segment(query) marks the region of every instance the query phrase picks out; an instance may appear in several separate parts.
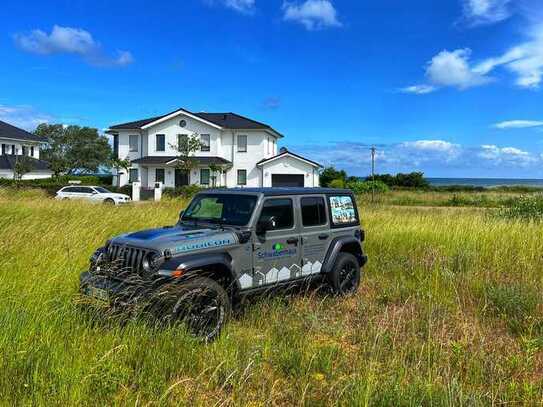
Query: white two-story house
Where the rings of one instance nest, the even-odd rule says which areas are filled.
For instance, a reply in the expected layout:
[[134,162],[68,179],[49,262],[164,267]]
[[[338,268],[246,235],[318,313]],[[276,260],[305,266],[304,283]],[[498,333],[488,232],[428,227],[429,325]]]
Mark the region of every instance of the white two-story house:
[[[114,172],[114,184],[121,186],[138,180],[143,187],[152,188],[156,182],[161,182],[164,187],[179,187],[191,184],[197,184],[203,186],[248,187],[295,186],[315,187],[319,185],[319,164],[283,149],[278,151],[277,141],[284,137],[270,126],[234,113],[195,113],[182,109],[160,116],[111,126],[106,132],[113,136],[113,148],[117,158],[130,160],[130,171],[118,170]],[[202,147],[194,155],[195,167],[188,173],[178,167],[176,146],[180,136],[198,136]]]
[[27,156],[31,166],[31,170],[23,175],[21,179],[28,179],[49,178],[53,175],[49,168],[48,163],[40,159],[40,148],[44,141],[43,139],[33,134],[2,121],[0,121],[0,178],[8,178],[13,179],[16,162],[23,156]]

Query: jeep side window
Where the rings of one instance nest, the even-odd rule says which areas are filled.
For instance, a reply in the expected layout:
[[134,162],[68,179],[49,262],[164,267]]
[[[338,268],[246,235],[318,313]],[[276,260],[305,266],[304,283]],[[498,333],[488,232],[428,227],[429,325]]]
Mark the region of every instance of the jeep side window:
[[302,222],[305,227],[324,225],[327,223],[324,198],[322,197],[306,197],[301,199]]
[[332,225],[339,226],[358,225],[358,221],[356,209],[355,210],[353,199],[350,195],[346,195],[342,196],[329,196],[329,202]]
[[288,229],[292,228],[294,224],[293,207],[292,199],[282,198],[278,199],[269,199],[264,202],[260,217],[260,221],[264,221],[274,217],[276,227],[272,230]]

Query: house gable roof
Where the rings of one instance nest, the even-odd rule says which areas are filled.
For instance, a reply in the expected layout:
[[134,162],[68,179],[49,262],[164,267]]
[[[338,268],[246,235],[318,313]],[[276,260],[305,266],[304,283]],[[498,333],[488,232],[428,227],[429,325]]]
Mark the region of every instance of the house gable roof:
[[231,112],[225,113],[211,113],[201,112],[197,113],[191,112],[185,109],[181,108],[167,114],[140,120],[114,125],[109,127],[109,131],[120,130],[126,130],[143,129],[163,120],[181,114],[185,114],[196,119],[199,119],[210,124],[218,127],[222,129],[245,130],[268,130],[274,133],[279,137],[284,137],[268,125]]
[[0,121],[0,138],[4,138],[23,141],[42,142],[46,141],[44,139],[26,131],[10,124],[2,121]]
[[[22,156],[8,155],[0,155],[0,169],[14,170],[16,162],[16,157],[20,157]],[[32,172],[39,171],[46,171],[50,170],[49,167],[49,163],[45,161],[29,157],[26,157],[30,162],[32,166]]]
[[268,158],[261,160],[257,163],[257,166],[263,165],[275,160],[280,159],[286,157],[290,157],[299,160],[303,161],[311,165],[320,168],[324,167],[322,165],[314,161],[308,159],[292,152],[291,152],[285,148],[282,148],[282,150],[278,155]]

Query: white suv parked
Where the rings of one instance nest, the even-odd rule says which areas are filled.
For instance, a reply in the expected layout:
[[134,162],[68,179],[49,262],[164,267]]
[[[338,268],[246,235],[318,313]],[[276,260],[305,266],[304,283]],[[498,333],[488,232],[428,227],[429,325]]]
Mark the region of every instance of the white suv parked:
[[56,195],[56,199],[81,199],[96,202],[106,203],[118,205],[130,202],[130,197],[126,195],[112,192],[100,186],[77,186],[66,186],[59,190]]

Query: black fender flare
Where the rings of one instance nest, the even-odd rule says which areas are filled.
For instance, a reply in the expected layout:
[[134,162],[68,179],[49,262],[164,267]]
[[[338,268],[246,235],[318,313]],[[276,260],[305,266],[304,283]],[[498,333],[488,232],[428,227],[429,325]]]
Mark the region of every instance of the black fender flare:
[[178,270],[183,270],[185,274],[189,273],[205,267],[214,266],[218,265],[226,269],[231,279],[237,288],[239,289],[239,282],[236,277],[232,263],[232,257],[227,253],[223,252],[222,253],[196,254],[172,257],[160,266],[159,274],[163,277],[167,277],[172,272]]
[[332,271],[335,263],[339,254],[345,246],[349,246],[354,248],[354,253],[352,249],[348,251],[353,254],[357,259],[361,268],[367,261],[367,257],[363,253],[360,241],[353,236],[340,236],[333,239],[330,245],[324,260],[322,269],[322,273],[328,273]]

